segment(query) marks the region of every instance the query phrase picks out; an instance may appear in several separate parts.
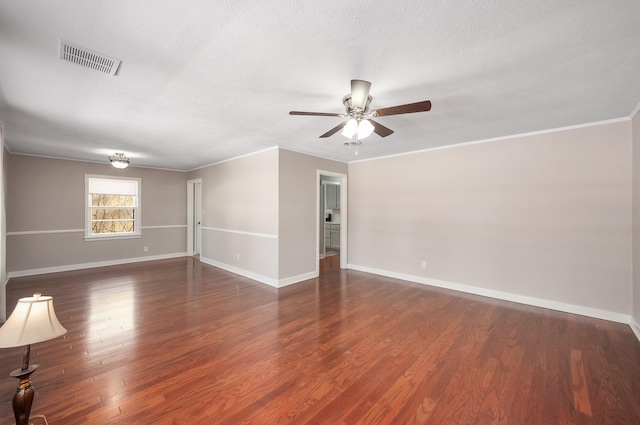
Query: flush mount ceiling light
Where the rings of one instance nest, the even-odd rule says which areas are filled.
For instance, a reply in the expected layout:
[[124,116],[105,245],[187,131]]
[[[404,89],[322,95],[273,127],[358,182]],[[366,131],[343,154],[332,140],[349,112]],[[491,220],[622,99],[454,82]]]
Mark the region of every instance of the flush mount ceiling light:
[[114,167],[119,169],[123,169],[129,166],[130,160],[126,157],[124,153],[113,153],[115,154],[111,156],[110,155],[109,160]]

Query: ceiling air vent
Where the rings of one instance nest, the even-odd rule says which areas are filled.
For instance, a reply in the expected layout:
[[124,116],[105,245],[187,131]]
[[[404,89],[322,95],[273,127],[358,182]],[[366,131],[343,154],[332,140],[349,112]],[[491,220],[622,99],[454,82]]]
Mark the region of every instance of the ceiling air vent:
[[59,58],[71,62],[108,74],[115,75],[120,65],[121,61],[99,53],[90,50],[84,47],[73,44],[61,39],[60,38],[59,54]]

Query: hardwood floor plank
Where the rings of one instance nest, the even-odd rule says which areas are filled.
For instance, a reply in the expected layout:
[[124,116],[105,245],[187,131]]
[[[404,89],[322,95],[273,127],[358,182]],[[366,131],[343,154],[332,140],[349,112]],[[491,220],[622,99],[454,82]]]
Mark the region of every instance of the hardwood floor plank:
[[[471,424],[640,424],[640,345],[628,326],[400,281],[350,270],[329,269],[316,279],[276,289],[187,258],[173,259],[12,279],[7,288],[9,310],[19,298],[37,291],[53,296],[57,315],[69,332],[63,337],[32,346],[32,362],[41,366],[31,377],[37,392],[32,413],[45,413],[52,425],[189,424],[315,425],[396,424],[466,425]],[[22,349],[0,349],[0,425],[13,424],[10,400],[18,382],[7,373],[19,366]]]
[[582,358],[582,350],[572,349],[570,351],[571,372],[574,400],[574,407],[577,411],[592,417],[591,405]]

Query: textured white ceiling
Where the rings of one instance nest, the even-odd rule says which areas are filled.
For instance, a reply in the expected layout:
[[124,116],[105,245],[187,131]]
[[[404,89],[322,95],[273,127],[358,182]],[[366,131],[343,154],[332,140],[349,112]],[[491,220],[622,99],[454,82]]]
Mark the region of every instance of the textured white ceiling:
[[[407,0],[399,2],[372,0],[269,1],[101,0],[0,0],[0,120],[5,123],[6,143],[11,152],[104,162],[115,151],[125,152],[135,165],[187,170],[276,145],[345,162],[439,146],[581,124],[629,116],[640,101],[640,0],[489,0],[443,1]],[[290,110],[344,113],[341,101],[354,78],[371,81],[372,110],[428,99],[434,104],[431,112],[378,118],[379,122],[396,132],[384,139],[374,134],[364,141],[357,156],[342,144],[346,139],[338,134],[324,140],[317,137],[341,122],[341,118],[289,116]],[[58,59],[58,43],[61,38],[123,61],[117,76],[111,76]]]

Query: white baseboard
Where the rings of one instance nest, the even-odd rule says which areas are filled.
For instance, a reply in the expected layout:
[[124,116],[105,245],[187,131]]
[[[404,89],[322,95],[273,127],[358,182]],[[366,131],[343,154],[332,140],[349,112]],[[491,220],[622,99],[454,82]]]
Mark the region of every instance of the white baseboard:
[[204,257],[201,254],[200,260],[201,262],[217,267],[235,274],[249,278],[276,288],[278,287],[278,280],[273,278],[268,277],[223,263]]
[[278,280],[278,287],[282,287],[290,285],[318,277],[319,273],[315,271],[311,272]]
[[629,324],[632,330],[636,336],[639,341],[640,341],[640,324],[632,317]]
[[7,277],[9,279],[17,277],[21,277],[52,273],[85,269],[133,263],[181,257],[187,256],[187,252],[182,252],[178,253],[160,255],[130,258],[97,262],[78,264],[60,266],[18,271],[9,272]]
[[[367,267],[353,264],[348,264],[349,269],[365,272],[388,277],[482,296],[555,310],[621,323],[628,324],[640,342],[640,324],[631,316],[609,311],[520,295],[473,286],[439,280]],[[12,278],[108,266],[182,257],[187,256],[186,252],[124,259],[27,270],[8,272],[7,281]],[[275,288],[283,287],[317,277],[319,272],[311,272],[279,280],[261,275],[209,259],[201,256],[200,261],[205,263],[251,279],[268,285]]]
[[278,280],[278,279],[271,278],[223,263],[201,256],[200,261],[207,264],[217,267],[230,272],[236,274],[249,278],[276,288],[279,288],[314,278],[318,276],[318,272],[311,272]]
[[347,268],[402,280],[473,294],[507,301],[539,307],[585,316],[626,324],[631,324],[631,316],[614,312],[587,307],[554,301],[531,297],[473,286],[427,278],[418,276],[377,269],[353,264],[349,264]]

